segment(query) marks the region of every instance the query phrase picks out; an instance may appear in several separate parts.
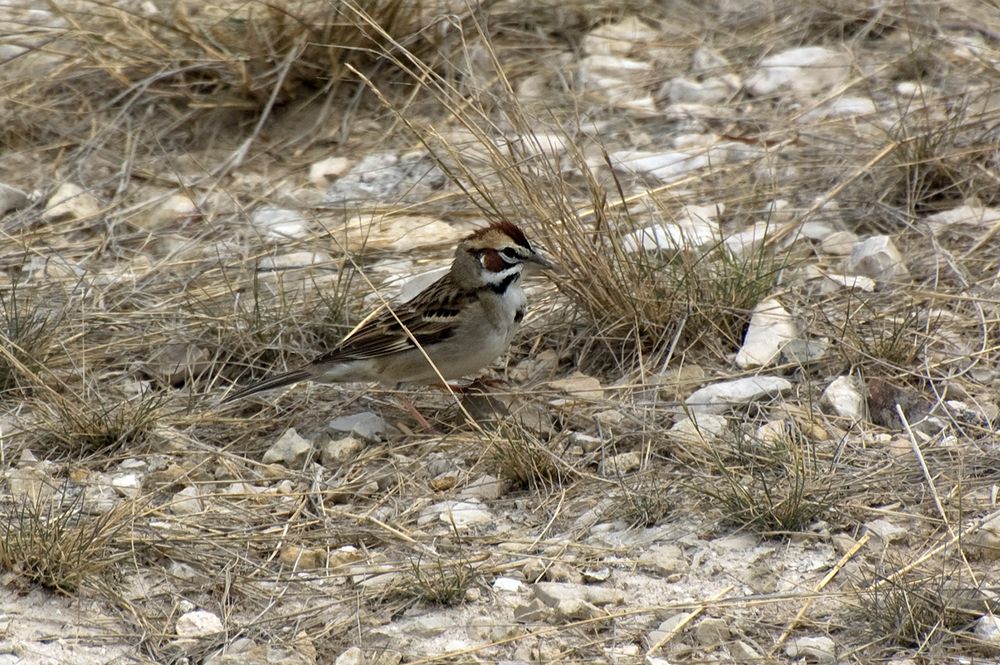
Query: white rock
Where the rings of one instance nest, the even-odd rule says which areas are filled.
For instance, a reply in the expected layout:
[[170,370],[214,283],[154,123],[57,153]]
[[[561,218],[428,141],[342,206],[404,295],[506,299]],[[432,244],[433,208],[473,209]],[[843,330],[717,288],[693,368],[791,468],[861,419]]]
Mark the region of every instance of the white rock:
[[513,578],[500,576],[496,578],[492,586],[494,591],[508,593],[515,593],[520,591],[524,586],[522,582]]
[[813,662],[823,664],[836,662],[836,645],[831,638],[824,636],[817,637],[801,637],[790,640],[785,649],[786,654],[793,658],[803,658],[808,662]]
[[625,56],[637,46],[645,42],[655,41],[661,38],[660,32],[644,22],[635,15],[629,15],[616,22],[607,23],[597,26],[584,36],[581,42],[581,47],[584,53],[594,55],[606,55]]
[[688,151],[617,151],[608,155],[613,167],[629,172],[641,173],[665,183],[679,179],[692,172],[703,168],[711,164],[720,164],[728,160],[726,150],[717,148],[709,150],[699,149]]
[[822,393],[820,404],[831,408],[839,416],[854,422],[860,421],[864,415],[865,400],[853,378],[848,376],[840,376],[832,382]]
[[182,223],[199,215],[199,208],[189,195],[179,192],[175,192],[156,203],[149,209],[148,214],[141,215],[131,221],[147,231],[157,230],[166,225]]
[[365,665],[365,660],[363,651],[358,646],[352,646],[337,656],[334,662],[334,665]]
[[598,379],[577,371],[567,377],[549,382],[548,386],[554,390],[569,394],[574,400],[593,401],[599,401],[604,399],[604,389]]
[[629,233],[623,239],[623,248],[628,252],[668,250],[673,251],[689,248],[697,248],[709,244],[713,245],[717,243],[720,235],[718,216],[724,212],[725,206],[721,203],[717,205],[687,205],[682,208],[675,222],[649,226]]
[[272,206],[261,206],[251,213],[251,223],[262,233],[273,239],[299,238],[309,234],[308,222],[298,211]]
[[68,182],[60,185],[56,191],[47,201],[43,217],[52,220],[67,218],[80,219],[96,216],[100,211],[100,204],[96,198],[77,184]]
[[16,188],[0,182],[0,216],[12,210],[16,210],[25,206],[28,202],[28,197],[26,193]]
[[865,276],[872,278],[880,285],[890,282],[897,282],[909,280],[909,273],[902,256],[889,236],[879,235],[867,239],[856,244],[847,262],[847,269],[850,274]]
[[682,442],[689,442],[710,443],[717,440],[727,431],[728,422],[725,417],[709,413],[693,413],[680,419],[669,429],[671,436]]
[[111,480],[112,487],[125,497],[133,497],[137,496],[141,488],[141,480],[137,474],[133,473],[129,473],[114,476]]
[[679,546],[669,544],[656,546],[645,550],[640,554],[638,561],[639,565],[652,570],[662,575],[671,575],[687,570],[687,563]]
[[321,463],[325,466],[335,466],[353,458],[364,448],[364,444],[353,437],[349,436],[343,438],[330,441],[325,444],[321,449]]
[[935,235],[939,235],[950,227],[956,225],[970,226],[988,229],[1000,222],[1000,208],[984,207],[980,205],[967,203],[967,204],[948,210],[937,213],[927,217],[926,221]]
[[994,649],[1000,648],[1000,618],[991,614],[983,616],[976,620],[974,631],[976,638]]
[[386,430],[386,424],[382,417],[372,412],[363,412],[336,418],[327,423],[330,429],[341,432],[352,433],[367,441],[377,442],[383,440]]
[[325,186],[332,180],[340,177],[348,172],[352,164],[351,160],[344,157],[332,156],[311,164],[308,177],[311,183],[318,186]]
[[845,230],[841,230],[832,233],[821,241],[820,246],[823,251],[829,254],[840,256],[845,256],[850,254],[858,240],[857,236],[853,232]]
[[879,518],[865,523],[865,530],[870,533],[884,544],[889,544],[898,541],[903,541],[907,539],[910,534],[910,530],[904,526],[885,518]]
[[723,79],[714,77],[699,81],[683,77],[676,77],[666,82],[661,90],[660,94],[674,104],[713,104],[727,101],[734,93],[734,89]]
[[289,271],[300,268],[306,268],[323,264],[330,264],[332,260],[329,254],[324,252],[308,251],[298,251],[278,255],[263,257],[258,264],[258,269],[267,270]]
[[612,106],[647,114],[656,112],[656,105],[652,95],[646,91],[646,85],[653,75],[653,67],[649,62],[610,55],[587,55],[577,63],[577,82],[581,89],[599,96],[606,102]]
[[828,273],[824,275],[825,279],[840,287],[867,292],[873,292],[876,287],[876,282],[870,277],[854,275],[847,275],[832,273]]
[[551,607],[555,607],[566,600],[587,602],[597,607],[622,604],[625,600],[625,595],[622,591],[601,586],[554,582],[539,582],[532,585],[532,589],[537,599]]
[[182,615],[177,619],[176,626],[176,632],[178,636],[187,638],[200,637],[218,634],[223,631],[223,625],[218,616],[211,612],[200,610],[196,610]]
[[717,383],[701,388],[690,395],[685,401],[685,406],[693,411],[701,413],[720,413],[734,405],[743,404],[780,395],[792,389],[792,384],[784,378],[771,376],[754,376]]
[[865,97],[842,96],[828,101],[801,117],[800,122],[813,122],[824,119],[874,115],[877,111],[877,107],[872,99]]
[[171,512],[178,515],[188,515],[201,512],[204,508],[197,486],[188,486],[173,495],[172,499],[167,505],[167,509]]
[[780,356],[781,350],[785,344],[799,336],[798,327],[792,317],[776,299],[768,299],[757,304],[752,311],[750,323],[742,346],[736,355],[735,362],[737,366],[743,369],[767,366]]
[[800,47],[787,50],[764,58],[746,82],[747,89],[754,95],[763,96],[787,90],[798,96],[804,97],[830,91],[848,80],[851,72],[851,62],[847,52],[820,47]]
[[439,520],[458,529],[464,529],[472,526],[492,523],[495,519],[494,515],[480,504],[468,502],[454,501],[438,505],[443,508],[438,516]]
[[751,226],[737,233],[727,236],[724,240],[725,245],[732,254],[738,257],[747,256],[758,250],[767,239],[772,236],[784,226],[773,221],[758,221]]
[[465,486],[459,496],[463,498],[468,498],[484,500],[495,500],[503,496],[506,492],[507,484],[504,480],[488,474],[483,474],[470,482]]
[[300,436],[294,428],[288,428],[281,436],[263,455],[264,464],[280,463],[290,468],[301,469],[312,447],[312,443]]
[[637,451],[630,451],[606,457],[599,466],[599,473],[604,476],[609,477],[613,477],[631,472],[640,468],[642,461],[642,455]]

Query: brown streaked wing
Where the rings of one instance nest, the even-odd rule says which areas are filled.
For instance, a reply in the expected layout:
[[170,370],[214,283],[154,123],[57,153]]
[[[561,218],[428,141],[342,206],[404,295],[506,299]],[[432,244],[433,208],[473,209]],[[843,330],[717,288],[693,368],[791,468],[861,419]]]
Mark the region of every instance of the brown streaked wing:
[[448,338],[453,331],[460,312],[472,300],[476,299],[476,293],[456,290],[448,273],[412,300],[394,307],[395,316],[384,304],[363,321],[338,346],[314,360],[313,365],[340,361],[370,359],[414,349],[413,341],[400,324],[406,327],[421,346],[425,347]]

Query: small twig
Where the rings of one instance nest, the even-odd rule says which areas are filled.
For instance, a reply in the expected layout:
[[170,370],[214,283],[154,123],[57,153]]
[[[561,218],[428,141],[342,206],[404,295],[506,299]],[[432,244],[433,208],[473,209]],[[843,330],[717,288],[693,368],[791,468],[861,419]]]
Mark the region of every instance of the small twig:
[[702,602],[692,610],[671,630],[663,637],[650,647],[645,654],[647,658],[665,644],[673,639],[680,631],[703,611],[711,603],[716,602],[721,599],[735,587],[728,585],[711,597]]

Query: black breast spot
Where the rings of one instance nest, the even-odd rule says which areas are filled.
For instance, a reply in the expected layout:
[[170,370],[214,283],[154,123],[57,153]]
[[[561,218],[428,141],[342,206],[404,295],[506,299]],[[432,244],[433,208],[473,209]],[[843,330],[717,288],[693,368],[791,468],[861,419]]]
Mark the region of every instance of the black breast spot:
[[515,313],[514,318],[514,322],[517,324],[521,323],[525,315],[525,309],[518,309]]

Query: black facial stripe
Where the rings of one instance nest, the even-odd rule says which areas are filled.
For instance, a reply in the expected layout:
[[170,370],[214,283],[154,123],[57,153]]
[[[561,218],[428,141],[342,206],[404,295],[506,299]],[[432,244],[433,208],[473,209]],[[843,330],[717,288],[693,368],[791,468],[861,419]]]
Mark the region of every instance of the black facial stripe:
[[503,295],[506,291],[520,276],[520,271],[509,274],[501,281],[497,283],[488,283],[481,288],[490,290],[499,295]]

